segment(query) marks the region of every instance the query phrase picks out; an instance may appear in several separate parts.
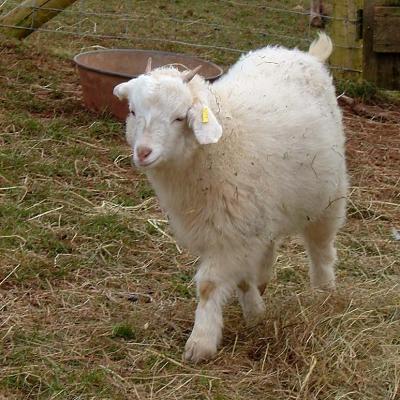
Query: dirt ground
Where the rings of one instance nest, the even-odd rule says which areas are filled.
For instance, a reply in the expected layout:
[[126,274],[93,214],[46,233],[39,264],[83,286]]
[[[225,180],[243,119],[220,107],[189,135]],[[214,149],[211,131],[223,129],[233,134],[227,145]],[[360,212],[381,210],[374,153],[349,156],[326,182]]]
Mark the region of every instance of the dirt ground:
[[144,178],[131,169],[128,149],[123,138],[123,125],[106,116],[94,115],[83,108],[78,79],[71,62],[62,55],[35,45],[4,42],[0,49],[0,347],[0,397],[7,399],[379,399],[400,399],[400,242],[394,239],[393,229],[400,229],[400,106],[392,103],[367,104],[368,116],[355,114],[348,108],[344,108],[349,172],[351,180],[347,224],[338,237],[339,262],[337,267],[338,291],[330,295],[314,294],[309,291],[305,252],[295,239],[282,247],[276,268],[276,279],[264,295],[267,303],[265,322],[253,330],[245,329],[237,304],[233,302],[227,309],[223,345],[215,360],[195,366],[181,362],[182,350],[191,328],[195,303],[193,283],[194,258],[176,246],[153,192]]

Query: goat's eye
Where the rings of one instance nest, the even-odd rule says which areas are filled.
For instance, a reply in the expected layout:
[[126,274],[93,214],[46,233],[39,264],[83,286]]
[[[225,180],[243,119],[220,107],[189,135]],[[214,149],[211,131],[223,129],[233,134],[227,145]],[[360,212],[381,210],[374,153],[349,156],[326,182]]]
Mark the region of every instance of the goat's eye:
[[177,118],[173,121],[176,122],[181,122],[186,118],[184,117],[178,117],[180,118]]
[[135,116],[135,112],[132,110],[130,110],[130,114],[133,116]]

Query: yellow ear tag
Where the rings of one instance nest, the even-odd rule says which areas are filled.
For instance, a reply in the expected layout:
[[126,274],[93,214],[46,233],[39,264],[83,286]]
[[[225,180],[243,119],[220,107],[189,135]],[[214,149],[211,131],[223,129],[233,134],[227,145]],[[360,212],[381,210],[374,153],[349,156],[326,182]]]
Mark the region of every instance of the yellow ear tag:
[[203,107],[202,112],[202,123],[208,123],[209,121],[208,109],[207,107]]

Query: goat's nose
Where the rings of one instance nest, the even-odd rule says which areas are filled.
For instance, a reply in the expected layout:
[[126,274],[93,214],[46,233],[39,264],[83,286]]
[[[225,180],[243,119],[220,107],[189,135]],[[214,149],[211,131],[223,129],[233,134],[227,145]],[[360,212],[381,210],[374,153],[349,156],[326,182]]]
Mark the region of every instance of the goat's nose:
[[139,146],[137,149],[137,155],[140,162],[146,161],[144,160],[152,153],[152,149],[146,146]]

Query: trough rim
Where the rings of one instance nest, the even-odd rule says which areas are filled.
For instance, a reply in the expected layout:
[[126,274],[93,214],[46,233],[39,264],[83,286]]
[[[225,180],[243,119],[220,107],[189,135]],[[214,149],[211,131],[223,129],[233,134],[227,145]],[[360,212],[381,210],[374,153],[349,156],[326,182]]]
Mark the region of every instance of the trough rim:
[[[74,56],[73,60],[76,65],[80,68],[90,71],[103,74],[110,76],[121,78],[128,78],[130,79],[135,78],[141,74],[135,75],[103,69],[93,67],[81,62],[79,59],[83,56],[91,54],[108,53],[128,52],[145,53],[149,53],[149,57],[151,54],[164,55],[169,55],[167,56],[175,55],[183,58],[190,59],[198,60],[203,63],[207,63],[211,65],[217,69],[220,72],[214,75],[204,78],[209,81],[213,81],[220,77],[225,71],[218,65],[210,61],[203,59],[199,57],[186,54],[164,51],[155,50],[133,49],[105,49],[103,50],[98,50],[83,52],[78,54]],[[201,70],[200,73],[201,76]]]

